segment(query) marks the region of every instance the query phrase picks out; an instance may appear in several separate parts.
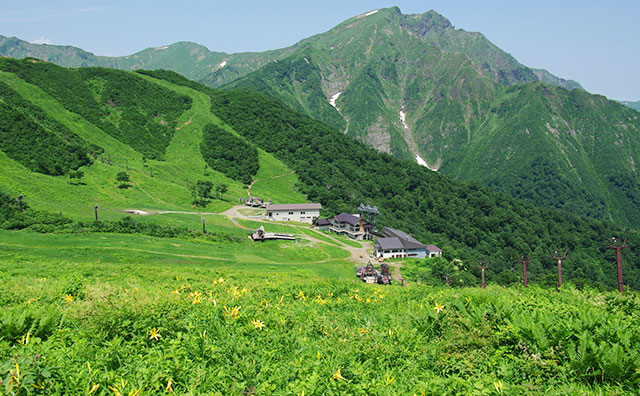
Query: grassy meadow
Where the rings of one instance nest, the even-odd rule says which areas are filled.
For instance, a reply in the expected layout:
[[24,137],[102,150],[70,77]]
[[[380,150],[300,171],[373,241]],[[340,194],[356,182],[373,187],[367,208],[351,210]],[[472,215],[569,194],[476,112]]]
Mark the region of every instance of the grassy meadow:
[[36,235],[26,232],[2,232],[0,250],[0,299],[4,308],[0,316],[0,388],[4,394],[187,395],[500,395],[612,395],[635,394],[640,384],[638,360],[640,301],[635,293],[623,296],[568,289],[561,293],[537,288],[523,289],[498,287],[453,289],[418,285],[382,287],[364,284],[353,278],[353,265],[346,263],[341,250],[328,245],[312,249],[288,242],[218,246],[201,242],[118,235]]

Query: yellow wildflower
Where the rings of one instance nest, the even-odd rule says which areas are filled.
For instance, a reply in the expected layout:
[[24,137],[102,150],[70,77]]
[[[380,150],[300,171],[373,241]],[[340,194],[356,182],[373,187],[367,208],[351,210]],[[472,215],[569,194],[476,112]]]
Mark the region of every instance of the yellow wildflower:
[[264,322],[263,322],[259,320],[254,319],[254,320],[250,322],[250,323],[254,325],[256,329],[262,330],[264,326]]
[[172,294],[179,295],[180,295],[180,291],[179,289],[175,289],[172,293]]
[[224,315],[236,319],[239,313],[239,311],[241,308],[241,306],[234,306],[233,310],[228,308],[230,307],[224,306],[224,311],[225,309]]
[[173,380],[169,379],[166,387],[165,392],[171,393],[173,392],[172,385],[172,381]]
[[503,391],[504,386],[502,382],[499,380],[496,382],[494,382],[494,387],[497,393],[502,393]]
[[342,367],[340,367],[333,375],[331,378],[331,380],[342,380],[346,381],[348,380],[341,375],[341,371]]
[[29,344],[30,336],[30,332],[27,332],[27,334],[21,338],[18,342],[19,343],[25,345],[25,346]]
[[97,384],[94,383],[91,388],[88,392],[89,395],[93,393],[98,390],[98,389],[100,386],[101,385]]
[[161,335],[159,333],[159,329],[155,328],[154,328],[149,331],[149,340],[151,340],[153,339],[157,341],[161,338]]
[[388,386],[389,385],[394,381],[395,377],[391,377],[390,375],[387,375],[385,382],[385,386]]
[[218,280],[218,281],[219,284],[223,284],[225,281],[226,280],[222,277],[221,276]]
[[305,300],[306,298],[304,291],[301,290],[296,297],[298,299],[300,299]]
[[64,299],[65,302],[68,303],[72,302],[74,298],[73,297],[72,295],[68,294],[67,294]]
[[13,389],[14,385],[20,385],[20,369],[18,363],[16,363],[16,368],[14,372],[14,370],[10,370],[10,383]]
[[438,303],[437,302],[434,308],[434,311],[437,313],[439,313],[444,310],[444,306]]
[[368,330],[361,328],[359,330],[360,333],[364,334],[368,333]]

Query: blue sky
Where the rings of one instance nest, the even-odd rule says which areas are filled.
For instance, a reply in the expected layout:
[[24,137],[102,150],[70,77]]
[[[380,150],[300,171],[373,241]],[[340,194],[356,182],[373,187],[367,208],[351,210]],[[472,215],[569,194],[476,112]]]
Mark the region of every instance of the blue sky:
[[210,50],[227,52],[260,51],[287,46],[309,36],[326,31],[346,19],[369,10],[399,5],[403,13],[421,13],[433,9],[445,16],[458,28],[483,33],[494,43],[527,66],[547,69],[558,76],[578,80],[588,91],[623,100],[640,100],[640,0],[591,1],[543,0],[528,2],[496,0],[476,1],[438,0],[429,1],[325,0],[316,2],[294,1],[216,1],[149,1],[121,0],[99,1],[76,0],[60,1],[24,0],[10,2],[3,0],[0,9],[0,35],[15,36],[28,41],[77,46],[99,55],[128,55],[148,47],[163,45],[179,41],[192,41],[207,46]]

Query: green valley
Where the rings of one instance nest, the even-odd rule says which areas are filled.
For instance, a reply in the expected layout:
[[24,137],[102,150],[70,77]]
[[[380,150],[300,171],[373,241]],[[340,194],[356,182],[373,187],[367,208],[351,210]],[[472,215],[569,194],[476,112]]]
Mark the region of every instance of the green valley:
[[[96,68],[68,69],[34,59],[1,59],[0,64],[1,115],[0,181],[0,392],[16,395],[47,394],[138,395],[167,394],[276,394],[321,395],[356,394],[390,395],[411,394],[630,394],[640,385],[638,344],[640,271],[636,249],[624,251],[625,295],[617,293],[614,258],[605,241],[613,235],[636,243],[640,234],[615,224],[534,205],[476,183],[467,184],[379,151],[266,95],[246,90],[219,90],[201,85],[172,71],[133,72]],[[300,224],[266,221],[263,210],[239,206],[242,199],[255,195],[279,203],[321,202],[323,216],[355,211],[361,202],[379,207],[378,225],[404,229],[420,240],[442,246],[445,255],[438,259],[391,261],[393,275],[408,280],[406,287],[369,285],[353,277],[355,266],[370,261],[371,241],[353,241]],[[548,249],[566,249],[571,253],[563,265],[565,281],[560,293],[555,292],[555,263],[548,258]],[[250,230],[262,226],[269,231],[295,234],[296,240],[253,242],[247,237]],[[517,258],[530,254],[529,289],[522,288]],[[226,187],[225,193],[194,196],[197,184]],[[479,263],[490,263],[487,289],[479,289]],[[505,98],[516,101],[524,88],[505,87]],[[301,61],[310,65],[316,54],[310,46]],[[589,110],[591,95],[575,98]],[[525,86],[532,91],[550,89],[538,83]],[[441,273],[450,274],[452,285],[444,285]],[[555,106],[572,106],[559,100]]]

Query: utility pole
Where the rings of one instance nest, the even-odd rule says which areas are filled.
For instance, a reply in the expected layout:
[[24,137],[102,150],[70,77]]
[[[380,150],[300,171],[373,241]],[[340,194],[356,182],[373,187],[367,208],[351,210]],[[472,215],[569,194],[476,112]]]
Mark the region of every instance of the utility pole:
[[618,281],[618,290],[622,295],[624,290],[623,287],[623,279],[621,261],[621,250],[627,248],[626,239],[622,241],[613,236],[609,242],[609,249],[616,250],[617,275]]
[[150,177],[153,177],[153,171],[151,165],[150,168]]
[[556,291],[559,292],[562,284],[562,261],[568,258],[568,251],[566,248],[564,254],[560,255],[558,251],[558,250],[553,251],[552,249],[551,253],[551,257],[552,259],[557,261],[558,271],[558,282],[556,287]]
[[126,163],[126,169],[129,170],[128,159],[129,158],[125,159]]
[[95,217],[95,221],[98,221],[98,205],[95,205],[94,207]]
[[481,288],[486,288],[485,279],[485,269],[487,269],[489,268],[488,264],[487,266],[478,266],[479,269],[481,269]]
[[202,218],[203,234],[206,234],[205,222],[205,218],[203,216]]
[[24,197],[21,194],[17,196],[17,200],[19,204],[19,209],[21,213],[23,212],[23,208],[22,201]]
[[527,287],[527,264],[531,261],[528,256],[524,255],[523,255],[519,261],[523,266],[523,284],[526,289]]

